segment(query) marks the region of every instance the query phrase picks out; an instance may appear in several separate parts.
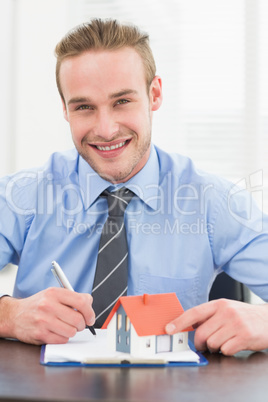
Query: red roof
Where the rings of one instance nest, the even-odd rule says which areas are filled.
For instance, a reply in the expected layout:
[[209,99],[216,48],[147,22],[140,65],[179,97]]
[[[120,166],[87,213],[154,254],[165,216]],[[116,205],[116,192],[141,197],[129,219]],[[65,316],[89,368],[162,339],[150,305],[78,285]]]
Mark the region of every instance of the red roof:
[[[167,293],[163,294],[156,294],[150,295],[146,294],[138,296],[124,296],[119,299],[111,311],[103,325],[102,328],[106,329],[114,314],[116,312],[120,305],[122,305],[126,313],[139,336],[158,335],[166,334],[165,327],[168,323],[181,315],[184,311],[175,293]],[[192,327],[183,330],[186,331],[193,331]]]

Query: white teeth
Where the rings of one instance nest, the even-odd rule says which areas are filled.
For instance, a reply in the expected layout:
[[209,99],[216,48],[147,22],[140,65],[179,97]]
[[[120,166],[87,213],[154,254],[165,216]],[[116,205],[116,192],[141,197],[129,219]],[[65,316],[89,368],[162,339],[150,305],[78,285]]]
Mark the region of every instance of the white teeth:
[[101,147],[103,146],[96,146],[96,148],[102,151],[108,151],[113,150],[119,148],[120,148],[126,144],[126,141],[120,143],[119,144],[113,145],[109,147],[110,146]]

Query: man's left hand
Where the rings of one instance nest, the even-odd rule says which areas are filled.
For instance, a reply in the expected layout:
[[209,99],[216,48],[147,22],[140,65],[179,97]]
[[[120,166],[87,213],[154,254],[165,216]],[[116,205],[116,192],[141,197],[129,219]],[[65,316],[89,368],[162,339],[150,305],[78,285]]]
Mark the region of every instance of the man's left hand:
[[186,311],[178,318],[174,320],[166,326],[166,331],[169,335],[179,332],[192,325],[196,330],[195,335],[195,346],[197,350],[201,351],[210,350],[212,353],[221,351],[225,355],[233,355],[242,350],[248,350],[259,351],[268,348],[268,304],[253,305],[242,302],[224,299],[217,299],[197,306]]

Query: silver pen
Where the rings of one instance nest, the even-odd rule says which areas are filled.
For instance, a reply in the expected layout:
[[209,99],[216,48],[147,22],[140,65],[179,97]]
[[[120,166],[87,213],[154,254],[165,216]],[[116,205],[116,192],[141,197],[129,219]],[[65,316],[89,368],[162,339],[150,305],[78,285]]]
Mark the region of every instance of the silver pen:
[[[74,291],[74,290],[71,285],[66,276],[59,265],[56,261],[52,261],[52,265],[53,267],[51,270],[54,276],[57,280],[59,282],[60,286],[69,290]],[[86,326],[86,328],[90,330],[93,335],[97,335],[93,326]]]

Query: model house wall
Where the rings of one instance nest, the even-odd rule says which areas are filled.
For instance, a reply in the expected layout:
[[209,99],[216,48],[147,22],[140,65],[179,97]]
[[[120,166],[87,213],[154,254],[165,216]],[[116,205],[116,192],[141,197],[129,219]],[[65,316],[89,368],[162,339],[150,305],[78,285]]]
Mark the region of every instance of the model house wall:
[[[139,327],[139,335],[135,327],[135,320],[137,314],[141,315],[141,310],[144,307],[140,304],[135,313],[135,309],[132,309],[131,302],[138,301],[133,299],[131,301],[128,297],[127,304],[125,297],[121,297],[106,321],[104,327],[106,326],[108,332],[107,337],[110,349],[115,351],[127,353],[138,356],[149,356],[158,353],[185,350],[188,346],[188,330],[171,336],[166,334],[164,330],[165,325],[163,324],[162,330],[156,334],[153,331],[153,325],[148,334],[148,328],[146,329],[147,333],[140,335],[141,330]],[[149,304],[154,303],[158,300],[158,295],[147,295],[145,296],[130,296],[130,298],[138,297],[143,300],[145,310],[153,307]],[[159,302],[162,303],[166,295],[161,295],[161,298],[159,295]],[[160,313],[158,319],[163,319]],[[176,299],[172,299],[179,302],[175,294]]]

